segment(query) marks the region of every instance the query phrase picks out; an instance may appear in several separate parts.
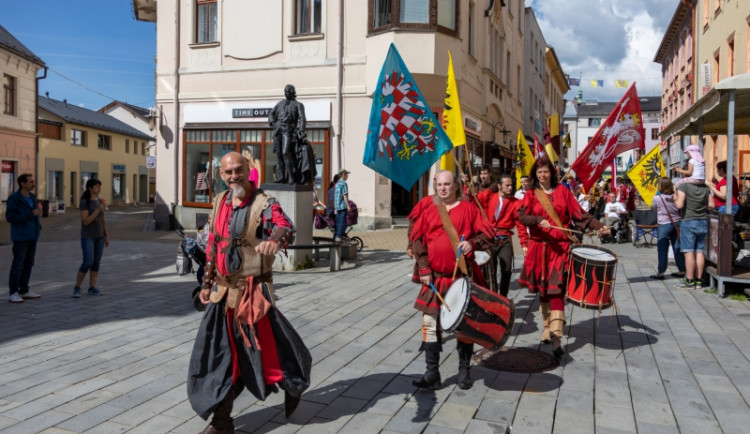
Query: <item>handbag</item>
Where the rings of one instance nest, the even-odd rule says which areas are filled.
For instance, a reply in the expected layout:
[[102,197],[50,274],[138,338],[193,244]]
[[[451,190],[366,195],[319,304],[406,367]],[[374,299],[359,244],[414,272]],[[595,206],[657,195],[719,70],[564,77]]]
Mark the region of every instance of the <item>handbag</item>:
[[666,202],[663,198],[662,196],[659,196],[663,203],[667,214],[669,219],[675,230],[677,238],[679,239],[680,237],[680,230],[678,226],[675,223],[668,208],[667,207]]

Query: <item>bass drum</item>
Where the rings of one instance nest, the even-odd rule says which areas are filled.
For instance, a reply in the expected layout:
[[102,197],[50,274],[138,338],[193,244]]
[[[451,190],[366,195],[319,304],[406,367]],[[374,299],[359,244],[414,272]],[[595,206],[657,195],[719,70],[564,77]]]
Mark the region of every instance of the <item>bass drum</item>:
[[513,302],[505,297],[473,283],[467,278],[461,278],[454,282],[449,288],[444,297],[449,310],[443,305],[440,310],[440,323],[443,330],[448,330],[465,339],[491,350],[496,350],[503,346],[509,337],[515,317],[515,308]]

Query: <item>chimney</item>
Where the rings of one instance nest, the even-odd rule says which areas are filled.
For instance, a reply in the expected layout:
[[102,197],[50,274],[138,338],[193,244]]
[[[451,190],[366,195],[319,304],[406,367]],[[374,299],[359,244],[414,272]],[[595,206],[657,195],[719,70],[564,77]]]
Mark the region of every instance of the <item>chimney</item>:
[[63,102],[66,107],[67,105],[67,99],[64,99]]

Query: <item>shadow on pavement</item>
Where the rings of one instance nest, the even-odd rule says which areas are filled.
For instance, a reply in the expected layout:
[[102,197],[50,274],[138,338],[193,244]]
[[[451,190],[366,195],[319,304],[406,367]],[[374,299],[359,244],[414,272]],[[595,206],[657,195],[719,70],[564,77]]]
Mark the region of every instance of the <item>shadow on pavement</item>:
[[[580,349],[589,344],[601,349],[622,351],[632,348],[654,344],[659,341],[656,336],[659,332],[625,315],[613,315],[608,317],[598,318],[593,318],[573,324],[568,331],[568,336],[575,335],[574,341],[569,340],[566,348],[568,361],[575,361],[574,355],[576,350]],[[587,331],[586,333],[576,333],[573,328],[577,328]],[[636,329],[637,331],[624,330],[624,328]]]

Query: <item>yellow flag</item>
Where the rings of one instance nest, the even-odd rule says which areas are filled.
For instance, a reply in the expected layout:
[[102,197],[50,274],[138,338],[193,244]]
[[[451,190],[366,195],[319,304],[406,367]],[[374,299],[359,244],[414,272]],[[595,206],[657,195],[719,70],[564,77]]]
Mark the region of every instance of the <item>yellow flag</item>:
[[534,164],[535,160],[534,156],[530,149],[521,129],[519,129],[517,137],[516,162],[516,187],[517,189],[521,187],[521,177],[529,175],[531,167]]
[[615,80],[615,87],[618,88],[627,88],[628,86],[628,80],[624,80],[618,79],[620,80]]
[[654,197],[657,191],[657,183],[660,177],[666,176],[665,168],[661,157],[660,146],[654,146],[654,148],[638,161],[626,174],[632,181],[637,190],[648,206],[651,206]]
[[563,140],[563,144],[565,147],[566,148],[570,148],[572,144],[572,142],[570,136],[570,132],[568,131],[564,137]]
[[547,127],[545,133],[545,150],[553,164],[556,164],[559,158],[560,145],[559,128],[559,114],[555,114],[546,119]]
[[[466,144],[466,138],[463,126],[463,121],[451,53],[449,50],[448,54],[449,58],[444,105],[442,117],[442,126],[455,148]],[[441,157],[440,164],[441,169],[446,170],[453,170],[453,158],[446,153]]]

